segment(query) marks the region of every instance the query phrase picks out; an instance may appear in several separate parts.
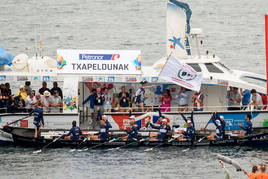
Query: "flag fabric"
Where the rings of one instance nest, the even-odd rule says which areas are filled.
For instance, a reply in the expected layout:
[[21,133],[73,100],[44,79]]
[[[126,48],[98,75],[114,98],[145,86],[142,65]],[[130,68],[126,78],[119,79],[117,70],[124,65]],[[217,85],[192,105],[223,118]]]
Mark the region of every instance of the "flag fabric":
[[159,76],[159,78],[160,78],[186,88],[191,90],[199,92],[200,90],[202,79],[202,73],[198,73],[190,66],[180,61],[173,56],[170,56],[163,68]]

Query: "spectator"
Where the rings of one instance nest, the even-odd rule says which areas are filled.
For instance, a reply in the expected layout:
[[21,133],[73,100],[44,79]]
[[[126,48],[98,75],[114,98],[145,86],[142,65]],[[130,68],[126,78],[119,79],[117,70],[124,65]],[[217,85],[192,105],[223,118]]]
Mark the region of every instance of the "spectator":
[[101,88],[97,88],[96,94],[94,96],[94,118],[96,118],[92,121],[92,125],[93,129],[97,129],[98,125],[97,127],[98,123],[97,122],[102,119],[101,118],[101,117],[103,113],[103,109],[104,99],[105,101],[104,95],[101,91]]
[[229,110],[230,104],[230,99],[233,94],[233,90],[234,91],[232,86],[228,87],[231,88],[227,91],[227,95],[226,99],[227,97],[227,102],[228,108]]
[[3,112],[7,112],[7,104],[9,97],[8,93],[6,89],[6,86],[3,84],[1,84],[1,92],[0,97],[1,95],[0,100],[0,111]]
[[20,91],[15,95],[18,96],[20,95],[24,101],[26,101],[27,95],[27,93],[24,86],[22,84],[19,89]]
[[4,113],[5,111],[4,107],[5,108],[4,98],[3,100],[2,91],[2,85],[0,85],[0,113]]
[[10,84],[9,83],[5,83],[6,91],[7,95],[9,96],[13,95],[12,94],[10,87]]
[[63,98],[63,96],[61,88],[58,87],[58,83],[57,82],[53,82],[53,88],[50,90],[51,94],[54,94],[54,91],[58,91],[59,95],[61,98],[62,100]]
[[130,96],[128,92],[126,92],[125,86],[122,86],[121,89],[121,91],[118,96],[119,106],[119,111],[128,112],[126,111],[130,108],[129,107]]
[[260,93],[261,99],[262,97],[263,110],[266,110],[267,108],[267,95],[262,93]]
[[29,113],[34,107],[34,106],[37,102],[35,95],[35,91],[33,89],[30,94],[31,95],[27,95],[29,96],[27,97],[25,102],[26,108],[28,111]]
[[246,88],[243,92],[242,88],[240,88],[240,93],[242,96],[242,110],[246,110],[250,102],[251,95],[251,91],[247,89]]
[[90,101],[90,106],[89,111],[91,115],[91,119],[94,120],[94,103],[95,99],[96,89],[92,89],[91,94],[92,95],[90,95],[84,100],[82,104],[84,105],[85,104],[89,101]]
[[164,95],[160,95],[161,97],[161,104],[162,102],[161,108],[161,112],[170,112],[170,105],[172,98],[171,93],[170,95],[170,90],[168,89],[166,89]]
[[263,105],[261,96],[260,96],[255,89],[252,89],[251,92],[252,96],[251,97],[251,101],[250,105],[251,105],[255,108],[253,109],[261,110]]
[[51,99],[50,95],[51,97],[51,95],[49,91],[44,91],[44,95],[41,96],[42,105],[44,109],[44,112],[49,112],[50,111],[49,106],[50,108]]
[[55,89],[53,96],[51,98],[50,104],[51,108],[51,112],[56,112],[54,113],[60,112],[60,110],[62,106],[62,100],[60,96],[59,97],[59,92],[56,90]]
[[204,96],[201,92],[197,92],[193,94],[195,95],[192,97],[192,101],[194,105],[194,111],[203,111],[203,102]]
[[188,109],[188,108],[189,92],[187,91],[186,90],[184,87],[181,87],[179,91],[178,89],[178,95],[177,93],[176,98],[178,101],[178,111],[187,111]]
[[257,175],[257,179],[267,179],[268,177],[268,175],[266,173],[266,167],[263,163],[260,167],[260,170],[258,174]]
[[25,89],[27,93],[27,95],[30,95],[32,90],[31,86],[30,88],[31,82],[30,81],[26,81],[25,84]]
[[15,104],[15,100],[14,95],[10,95],[9,98],[7,105],[7,111],[8,113],[12,113],[16,112]]
[[238,91],[238,88],[234,87],[230,97],[230,105],[229,110],[239,110],[241,109],[240,105],[241,101],[241,96]]
[[19,95],[15,97],[15,108],[16,112],[26,112],[25,108],[26,104],[25,106],[25,101],[24,101],[22,96],[20,95]]
[[104,111],[107,112],[111,112],[111,108],[112,98],[111,94],[109,94],[108,88],[104,87],[103,89],[104,93],[104,104],[103,108],[104,106]]
[[42,95],[44,95],[45,90],[46,91],[50,92],[50,91],[47,87],[47,83],[45,82],[42,83],[42,88],[39,89],[39,93]]

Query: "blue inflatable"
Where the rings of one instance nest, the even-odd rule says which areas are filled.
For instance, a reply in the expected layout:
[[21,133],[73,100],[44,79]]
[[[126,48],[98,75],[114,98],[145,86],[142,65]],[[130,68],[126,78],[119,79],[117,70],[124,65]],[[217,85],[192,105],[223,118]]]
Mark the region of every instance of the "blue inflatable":
[[6,51],[3,47],[0,46],[0,67],[4,65],[9,65],[9,67],[12,63],[12,59],[13,61],[14,56]]

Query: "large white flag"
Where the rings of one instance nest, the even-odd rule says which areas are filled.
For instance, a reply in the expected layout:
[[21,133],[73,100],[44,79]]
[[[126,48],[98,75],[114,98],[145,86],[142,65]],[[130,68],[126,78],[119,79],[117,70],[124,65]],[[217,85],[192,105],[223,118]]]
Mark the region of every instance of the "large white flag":
[[200,91],[201,84],[202,80],[202,73],[197,73],[193,68],[188,65],[184,63],[179,61],[179,60],[172,56],[170,56],[170,57],[167,61],[160,74],[159,77],[167,81],[169,81],[178,85],[194,91]]

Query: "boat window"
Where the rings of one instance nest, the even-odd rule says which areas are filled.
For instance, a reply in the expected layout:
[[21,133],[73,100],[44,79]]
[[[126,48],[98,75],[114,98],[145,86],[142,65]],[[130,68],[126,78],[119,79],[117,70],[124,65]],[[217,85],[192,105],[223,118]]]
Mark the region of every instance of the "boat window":
[[225,73],[217,67],[211,63],[205,63],[205,65],[208,71],[212,73]]
[[187,64],[190,66],[197,72],[201,72],[201,69],[199,65],[195,63]]
[[223,64],[219,62],[216,62],[216,64],[217,64],[224,68],[230,72],[232,72],[232,70],[228,68],[228,67]]

